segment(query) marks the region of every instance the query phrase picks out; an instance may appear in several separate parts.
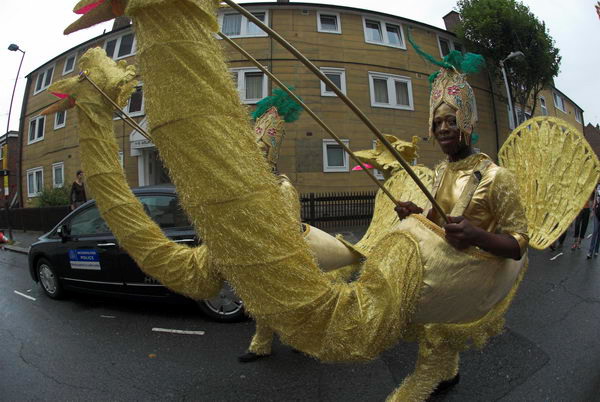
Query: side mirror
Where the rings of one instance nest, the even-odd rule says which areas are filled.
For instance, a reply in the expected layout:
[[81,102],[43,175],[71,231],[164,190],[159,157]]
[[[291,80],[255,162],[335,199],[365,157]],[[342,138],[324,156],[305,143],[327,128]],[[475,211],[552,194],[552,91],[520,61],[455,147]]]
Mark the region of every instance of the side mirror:
[[61,225],[57,230],[57,234],[61,239],[63,243],[67,241],[70,237],[70,231],[67,225]]

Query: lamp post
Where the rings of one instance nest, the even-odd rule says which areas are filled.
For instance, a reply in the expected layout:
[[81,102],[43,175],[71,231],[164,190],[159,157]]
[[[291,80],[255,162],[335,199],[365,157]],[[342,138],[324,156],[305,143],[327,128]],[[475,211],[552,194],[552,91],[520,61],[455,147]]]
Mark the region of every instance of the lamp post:
[[512,51],[507,57],[500,61],[500,65],[504,80],[507,92],[509,107],[514,119],[515,127],[517,127],[518,117],[516,111],[513,107],[512,98],[510,89],[505,69],[504,63],[508,60],[515,57],[525,57],[524,53],[520,51]]
[[[8,46],[8,50],[13,51],[19,51],[22,53],[21,58],[12,92],[7,121],[7,126],[6,130],[7,138],[7,145],[8,143],[8,133],[10,129],[10,121],[14,96],[23,61],[25,55],[25,51],[19,48],[19,46],[15,44],[11,44]],[[6,216],[6,222],[9,236],[9,240],[12,240],[12,230],[10,222],[9,205],[9,189],[8,170],[5,170],[4,183],[5,208]],[[6,154],[3,159],[8,160],[8,147],[5,147],[5,150],[7,150]]]

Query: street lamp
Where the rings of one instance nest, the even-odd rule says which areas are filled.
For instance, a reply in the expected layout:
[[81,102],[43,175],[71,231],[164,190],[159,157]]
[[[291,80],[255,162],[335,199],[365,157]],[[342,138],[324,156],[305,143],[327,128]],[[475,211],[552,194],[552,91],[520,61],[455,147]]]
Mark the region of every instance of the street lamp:
[[[10,129],[10,121],[14,96],[23,61],[25,55],[25,51],[19,48],[19,46],[15,44],[11,44],[8,46],[8,50],[13,51],[20,51],[22,54],[20,62],[14,84],[10,102],[8,115],[6,132],[7,134],[7,145],[8,143],[8,133]],[[5,207],[7,226],[9,236],[9,240],[12,240],[12,229],[10,224],[9,203],[9,187],[8,176],[7,171],[5,171],[4,182]],[[4,159],[7,160],[8,158],[8,153],[7,151],[5,156],[4,154]],[[7,150],[7,147],[4,148]]]
[[509,107],[514,119],[515,127],[517,127],[518,118],[516,112],[516,111],[513,107],[511,93],[507,77],[505,70],[504,63],[508,60],[512,58],[519,57],[525,57],[524,53],[520,51],[512,51],[507,57],[500,61],[500,65],[504,80],[507,92],[508,101],[509,103]]

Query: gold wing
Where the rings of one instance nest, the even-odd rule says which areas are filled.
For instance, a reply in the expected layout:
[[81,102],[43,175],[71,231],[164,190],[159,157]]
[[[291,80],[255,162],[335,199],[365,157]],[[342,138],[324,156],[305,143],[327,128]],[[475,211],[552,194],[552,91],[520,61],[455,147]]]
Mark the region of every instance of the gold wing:
[[528,120],[515,129],[501,148],[499,154],[500,165],[512,171],[517,178],[521,200],[526,211],[530,241],[529,245],[537,249],[543,249],[551,245],[568,227],[580,211],[594,189],[600,175],[600,164],[593,150],[580,132],[565,121],[554,117],[544,116]]

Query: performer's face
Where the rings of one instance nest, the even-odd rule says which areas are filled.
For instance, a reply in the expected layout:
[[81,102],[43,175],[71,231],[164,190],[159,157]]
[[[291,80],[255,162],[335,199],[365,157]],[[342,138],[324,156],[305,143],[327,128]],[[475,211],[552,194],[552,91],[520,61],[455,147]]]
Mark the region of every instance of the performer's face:
[[458,156],[468,146],[460,134],[460,130],[457,123],[456,112],[454,109],[445,103],[443,103],[434,111],[433,126],[433,130],[435,138],[439,144],[443,152],[450,157],[451,160],[456,159],[452,157]]

